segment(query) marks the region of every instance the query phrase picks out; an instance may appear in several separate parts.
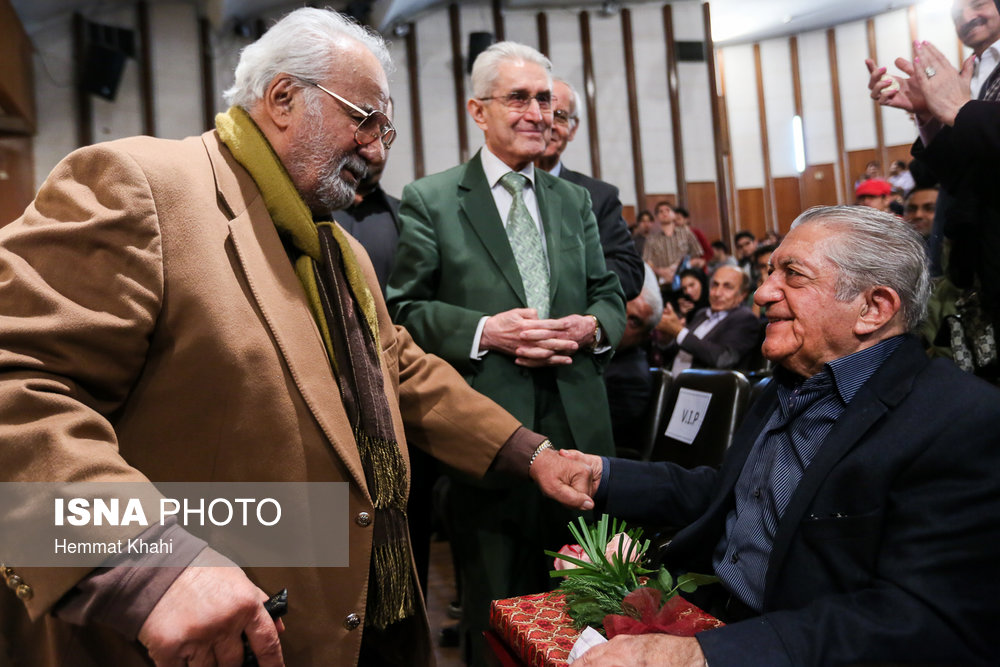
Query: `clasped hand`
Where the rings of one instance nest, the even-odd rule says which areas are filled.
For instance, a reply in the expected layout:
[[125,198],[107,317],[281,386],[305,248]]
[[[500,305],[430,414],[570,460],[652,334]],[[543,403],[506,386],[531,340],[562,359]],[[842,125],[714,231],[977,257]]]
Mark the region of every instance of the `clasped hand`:
[[870,76],[868,87],[871,92],[871,97],[883,105],[899,108],[915,114],[921,125],[933,119],[951,126],[959,110],[970,98],[970,83],[974,66],[974,56],[970,56],[962,65],[961,70],[956,70],[937,48],[927,42],[914,42],[913,62],[897,57],[895,64],[907,77],[886,76],[886,68],[877,66],[870,58],[865,60]]
[[586,348],[593,344],[595,335],[594,318],[583,315],[569,315],[556,319],[538,319],[536,309],[518,308],[493,315],[486,320],[480,341],[480,349],[502,352],[514,357],[518,365],[532,367],[567,365],[573,362],[572,356],[581,348]]

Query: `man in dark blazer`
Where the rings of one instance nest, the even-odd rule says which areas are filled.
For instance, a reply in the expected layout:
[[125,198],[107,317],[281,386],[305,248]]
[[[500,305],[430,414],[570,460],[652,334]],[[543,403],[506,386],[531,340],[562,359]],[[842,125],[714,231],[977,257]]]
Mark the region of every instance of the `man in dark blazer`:
[[995,443],[1000,424],[1000,391],[941,359],[929,360],[910,332],[922,318],[930,285],[921,238],[896,217],[865,208],[833,207],[806,211],[771,258],[772,271],[755,297],[767,310],[769,324],[763,354],[779,365],[773,383],[750,409],[720,470],[591,458],[598,510],[645,523],[687,523],[663,552],[669,569],[718,573],[722,586],[705,587],[698,602],[723,618],[729,625],[688,638],[653,635],[619,637],[587,654],[578,664],[587,667],[611,664],[810,665],[899,663],[985,665],[1000,662],[997,563],[1000,557],[1000,450]]
[[583,187],[590,193],[607,267],[617,275],[627,301],[631,300],[638,296],[642,288],[644,277],[643,261],[636,249],[627,225],[622,215],[622,208],[618,188],[608,183],[569,169],[561,161],[561,156],[570,141],[574,140],[580,121],[578,107],[578,96],[574,88],[566,81],[556,78],[553,82],[553,121],[551,137],[544,153],[535,160],[535,166]]
[[710,279],[709,307],[701,309],[693,314],[689,323],[679,316],[668,303],[656,329],[673,340],[667,350],[675,353],[672,364],[672,372],[675,376],[687,368],[745,369],[760,340],[761,322],[744,303],[749,292],[750,282],[749,276],[737,267],[724,266],[717,269]]
[[[601,372],[624,329],[625,307],[617,277],[606,269],[588,191],[533,167],[533,159],[545,149],[552,122],[550,62],[533,48],[504,41],[485,50],[474,63],[468,112],[485,134],[485,147],[467,163],[404,187],[400,211],[402,230],[387,295],[394,321],[406,327],[423,348],[446,359],[476,388],[531,425],[543,427],[556,446],[609,455],[613,450],[609,410]],[[463,613],[461,629],[467,658],[480,665],[485,656],[481,632],[487,628],[489,600],[541,590],[549,581],[542,546],[559,546],[570,517],[545,504],[533,489],[495,478],[486,484],[453,475],[446,503],[454,520],[453,544],[459,561]]]

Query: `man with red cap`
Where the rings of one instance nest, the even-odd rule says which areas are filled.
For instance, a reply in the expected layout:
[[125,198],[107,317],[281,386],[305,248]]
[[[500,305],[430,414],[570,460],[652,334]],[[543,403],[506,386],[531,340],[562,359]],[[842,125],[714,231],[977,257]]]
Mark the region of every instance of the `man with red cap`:
[[857,205],[866,206],[882,211],[888,211],[890,198],[892,187],[888,182],[882,179],[873,178],[860,182],[856,188],[856,195]]

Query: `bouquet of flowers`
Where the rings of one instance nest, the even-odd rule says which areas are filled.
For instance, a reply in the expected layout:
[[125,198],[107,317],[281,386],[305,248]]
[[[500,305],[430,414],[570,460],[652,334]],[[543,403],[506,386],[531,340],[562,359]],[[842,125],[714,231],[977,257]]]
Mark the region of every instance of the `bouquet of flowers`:
[[558,552],[544,552],[555,558],[552,576],[565,578],[553,594],[564,596],[567,611],[576,629],[591,626],[606,633],[609,638],[617,634],[638,634],[646,632],[666,632],[672,634],[690,634],[703,628],[692,628],[680,610],[687,603],[677,596],[679,591],[692,592],[699,586],[719,581],[715,576],[686,573],[675,578],[662,566],[656,571],[644,567],[649,540],[642,540],[642,528],[628,529],[626,523],[604,516],[594,525],[588,527],[582,518],[567,526],[578,544],[565,546]]

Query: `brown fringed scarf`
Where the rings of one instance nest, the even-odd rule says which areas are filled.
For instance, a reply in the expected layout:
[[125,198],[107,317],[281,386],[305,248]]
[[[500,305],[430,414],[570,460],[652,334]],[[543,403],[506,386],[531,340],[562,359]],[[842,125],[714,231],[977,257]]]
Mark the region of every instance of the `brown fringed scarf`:
[[295,270],[304,288],[336,374],[345,410],[350,419],[365,475],[367,486],[375,507],[374,542],[367,612],[368,622],[380,629],[414,614],[415,592],[411,569],[406,515],[407,483],[406,467],[396,440],[381,373],[379,333],[373,298],[344,234],[333,222],[315,222],[269,143],[244,110],[234,107],[216,117],[216,126],[222,140],[258,185],[277,230],[291,240],[299,255],[295,262]]

